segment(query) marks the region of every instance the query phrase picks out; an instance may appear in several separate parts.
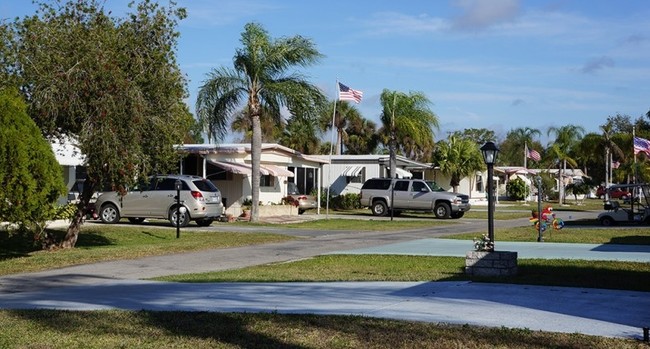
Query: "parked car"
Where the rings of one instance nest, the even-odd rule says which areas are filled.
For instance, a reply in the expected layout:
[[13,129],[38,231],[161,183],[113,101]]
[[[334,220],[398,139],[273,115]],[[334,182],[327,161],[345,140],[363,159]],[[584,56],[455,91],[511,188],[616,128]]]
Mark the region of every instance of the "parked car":
[[[207,226],[220,217],[223,213],[222,195],[218,188],[210,181],[198,176],[180,175],[151,176],[148,183],[141,184],[129,190],[123,196],[114,191],[101,193],[94,204],[102,223],[116,223],[122,218],[127,218],[132,223],[140,223],[147,218],[157,218],[168,219],[175,227],[178,216],[179,226],[187,226],[190,221],[195,221],[198,226]],[[177,193],[175,185],[177,180],[181,181],[180,200],[180,206],[178,206],[176,197]]]
[[290,181],[287,185],[287,200],[290,201],[297,202],[298,212],[299,214],[303,214],[306,210],[310,209],[314,209],[318,207],[318,201],[315,196],[309,195],[301,194],[296,184]]
[[607,189],[600,185],[597,189],[596,194],[597,198],[601,199],[605,199],[605,195],[609,190],[609,199],[620,199],[627,200],[631,196],[630,192],[624,189],[617,186],[612,186]]
[[418,179],[404,179],[374,178],[366,181],[361,188],[361,206],[369,207],[374,215],[378,216],[387,215],[389,208],[395,211],[408,210],[432,212],[438,218],[461,218],[471,208],[468,195],[448,192],[438,186],[435,182]]

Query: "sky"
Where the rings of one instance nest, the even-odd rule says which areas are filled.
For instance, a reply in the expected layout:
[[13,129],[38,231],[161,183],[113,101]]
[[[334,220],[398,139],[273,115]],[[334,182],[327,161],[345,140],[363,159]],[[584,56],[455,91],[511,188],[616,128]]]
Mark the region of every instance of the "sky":
[[[379,0],[339,1],[265,0],[177,0],[178,5],[187,9],[189,17],[179,23],[178,64],[188,80],[189,97],[186,101],[193,112],[197,92],[211,70],[222,66],[231,67],[245,23],[258,22],[275,38],[298,35],[311,39],[324,56],[316,65],[297,69],[332,99],[336,98],[336,81],[365,93],[362,102],[356,106],[365,118],[378,122],[381,109],[379,96],[384,89],[406,92],[415,91],[424,93],[432,103],[431,108],[439,119],[440,129],[435,132],[436,140],[443,139],[451,132],[468,128],[485,128],[493,130],[501,141],[509,130],[520,127],[532,127],[540,130],[544,136],[541,141],[546,142],[548,128],[572,124],[581,126],[588,132],[598,132],[609,116],[628,115],[634,120],[650,111],[650,15],[650,2],[646,0],[415,0],[409,1]],[[0,0],[0,19],[32,14],[35,9],[30,0]],[[127,12],[129,0],[107,0],[104,5],[116,15]]]

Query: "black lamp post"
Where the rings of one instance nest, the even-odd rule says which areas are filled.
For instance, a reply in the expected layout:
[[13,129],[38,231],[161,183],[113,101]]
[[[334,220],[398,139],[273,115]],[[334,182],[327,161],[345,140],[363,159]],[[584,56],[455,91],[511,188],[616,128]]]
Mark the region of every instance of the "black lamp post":
[[182,187],[182,183],[180,179],[175,180],[175,188],[177,193],[176,198],[177,202],[177,206],[175,214],[176,214],[176,238],[178,239],[180,236],[180,220],[181,208],[180,191]]
[[494,250],[494,214],[495,206],[494,199],[493,176],[493,169],[496,162],[499,151],[499,148],[491,141],[485,143],[480,149],[488,169],[488,181],[487,185],[488,197],[488,237],[490,241],[488,248],[490,251]]

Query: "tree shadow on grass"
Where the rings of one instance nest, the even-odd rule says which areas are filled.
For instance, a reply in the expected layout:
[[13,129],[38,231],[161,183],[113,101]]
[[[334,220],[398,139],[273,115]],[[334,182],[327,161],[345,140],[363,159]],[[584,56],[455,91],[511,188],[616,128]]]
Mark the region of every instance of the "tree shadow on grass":
[[[42,250],[40,245],[34,242],[32,233],[22,234],[11,234],[6,231],[0,231],[0,260],[6,260],[15,258],[28,257],[30,253]],[[112,241],[104,236],[90,232],[84,232],[78,236],[76,247],[95,247],[113,245]],[[45,232],[53,235],[57,241],[61,241],[65,237],[66,231],[54,229],[45,229]]]

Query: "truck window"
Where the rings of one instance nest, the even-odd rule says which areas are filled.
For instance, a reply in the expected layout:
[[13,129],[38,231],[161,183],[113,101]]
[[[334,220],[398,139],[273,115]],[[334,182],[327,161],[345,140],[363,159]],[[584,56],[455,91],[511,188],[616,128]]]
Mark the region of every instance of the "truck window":
[[397,191],[408,191],[409,185],[409,181],[396,181],[394,185],[394,190]]
[[414,192],[428,192],[428,188],[426,187],[425,183],[417,181],[414,181],[412,185],[412,189],[410,189]]

